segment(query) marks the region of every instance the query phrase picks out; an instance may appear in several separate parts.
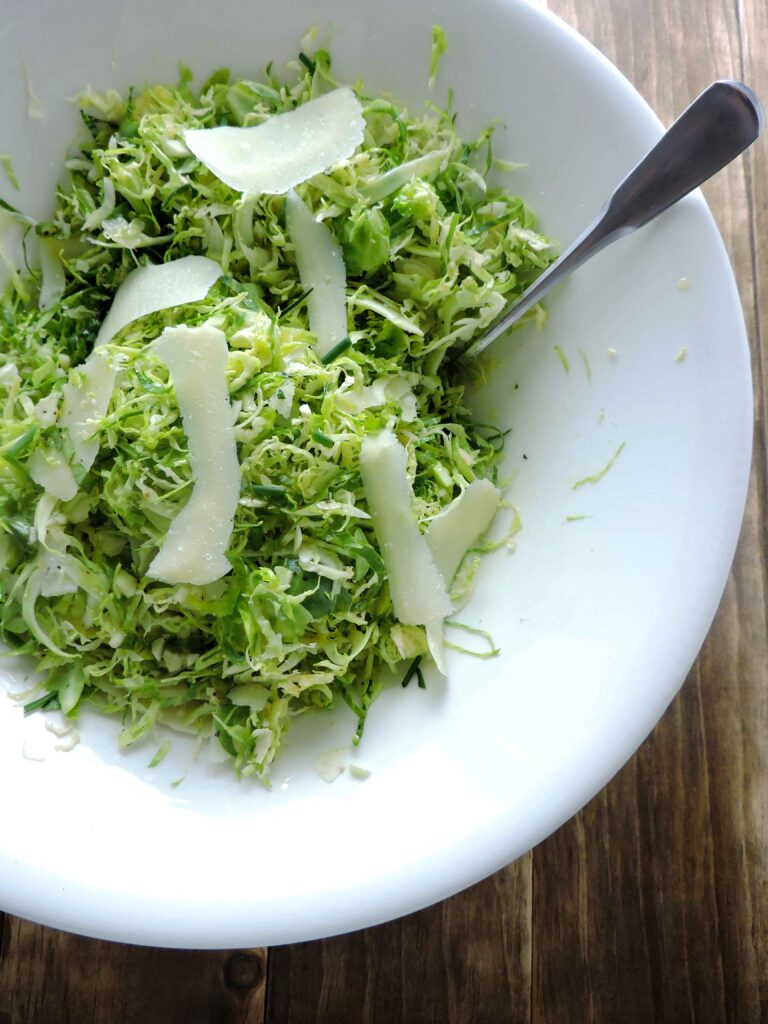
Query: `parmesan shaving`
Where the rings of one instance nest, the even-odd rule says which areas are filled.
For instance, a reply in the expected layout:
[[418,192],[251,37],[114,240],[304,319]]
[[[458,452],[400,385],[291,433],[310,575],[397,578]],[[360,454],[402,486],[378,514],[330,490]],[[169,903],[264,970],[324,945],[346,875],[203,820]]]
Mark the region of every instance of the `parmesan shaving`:
[[191,129],[184,133],[184,141],[193,154],[219,179],[237,191],[248,194],[284,194],[302,182],[350,157],[363,140],[364,122],[361,105],[350,88],[343,86],[285,113],[273,116],[260,125],[248,127],[223,126],[209,129]]
[[76,480],[69,466],[61,454],[54,449],[48,448],[38,448],[32,454],[27,463],[27,471],[32,480],[40,486],[48,493],[62,501],[70,501],[76,494],[78,489]]
[[73,445],[75,460],[85,469],[90,469],[98,453],[99,439],[93,436],[98,424],[106,414],[114,386],[116,371],[108,360],[106,351],[95,349],[82,365],[75,369],[80,382],[69,381],[62,386],[62,406],[60,416],[60,426],[68,431]]
[[161,310],[203,300],[222,272],[221,267],[213,260],[200,256],[188,256],[166,263],[139,267],[128,274],[117,291],[111,307],[99,331],[95,342],[96,346],[106,344],[123,328],[135,320]]
[[147,571],[148,576],[170,584],[186,583],[205,586],[231,571],[231,565],[225,556],[229,543],[240,492],[240,471],[237,455],[232,412],[225,377],[228,350],[224,333],[210,324],[197,327],[180,326],[166,329],[152,347],[169,368],[188,441],[194,483],[192,493],[186,505],[173,520],[160,550]]
[[315,769],[324,782],[331,784],[345,771],[350,757],[350,749],[346,747],[338,747],[329,750],[318,756],[315,761]]
[[429,645],[438,668],[444,672],[444,662],[440,640],[442,621],[452,610],[445,583],[436,566],[426,540],[420,533],[413,510],[413,492],[407,476],[407,453],[390,429],[365,438],[361,444],[360,471],[368,506],[382,558],[387,569],[393,609],[398,620],[405,625],[426,625]]
[[317,220],[295,192],[290,191],[286,198],[286,225],[295,249],[295,256],[302,287],[306,290],[311,290],[307,300],[309,327],[317,338],[316,348],[321,358],[347,335],[346,298],[346,271],[341,250],[330,229]]
[[98,453],[99,441],[91,435],[107,413],[117,372],[98,348],[108,343],[122,328],[139,318],[164,309],[202,300],[221,274],[221,266],[206,257],[188,256],[168,263],[140,267],[128,274],[117,291],[110,309],[97,335],[94,351],[75,371],[82,378],[80,383],[69,382],[62,387],[63,401],[60,422],[70,433],[76,460],[85,470],[90,468]]
[[432,519],[426,532],[425,537],[436,566],[446,585],[450,585],[462,559],[470,547],[489,526],[498,508],[502,493],[487,479],[476,479],[467,486],[463,492]]

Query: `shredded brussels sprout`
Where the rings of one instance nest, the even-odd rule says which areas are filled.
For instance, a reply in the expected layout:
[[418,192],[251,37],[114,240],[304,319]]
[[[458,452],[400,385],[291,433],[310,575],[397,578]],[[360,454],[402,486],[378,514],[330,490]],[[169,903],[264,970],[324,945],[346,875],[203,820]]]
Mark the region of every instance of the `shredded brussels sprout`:
[[[221,68],[196,90],[186,69],[177,85],[80,97],[85,136],[67,160],[68,176],[50,220],[25,229],[44,246],[43,271],[12,273],[0,305],[0,637],[14,652],[35,657],[44,681],[26,710],[58,707],[74,718],[84,702],[121,718],[120,743],[133,744],[161,722],[221,744],[240,774],[265,776],[292,715],[345,701],[359,718],[358,739],[387,669],[403,670],[429,653],[423,627],[398,623],[361,483],[358,453],[366,436],[391,429],[404,447],[420,531],[478,477],[495,481],[501,433],[473,423],[464,407],[460,353],[554,257],[525,202],[490,185],[491,130],[464,144],[448,110],[414,114],[389,98],[372,97],[356,86],[365,121],[364,141],[351,157],[297,185],[295,193],[338,242],[346,266],[347,335],[322,356],[316,348],[281,195],[242,195],[223,183],[190,152],[183,138],[187,129],[257,125],[335,88],[329,53],[320,50],[289,65],[285,80],[268,67],[261,80],[236,78]],[[228,339],[227,383],[234,419],[242,486],[228,551],[231,572],[209,585],[166,584],[147,575],[172,521],[190,497],[193,482],[188,446],[169,370],[151,345],[166,327],[212,325]],[[103,347],[116,380],[105,417],[91,424],[98,449],[92,465],[82,466],[59,419],[64,385],[83,386],[81,371],[120,284],[136,265],[163,263],[189,255],[206,256],[223,268],[205,299],[152,313],[126,325]]]

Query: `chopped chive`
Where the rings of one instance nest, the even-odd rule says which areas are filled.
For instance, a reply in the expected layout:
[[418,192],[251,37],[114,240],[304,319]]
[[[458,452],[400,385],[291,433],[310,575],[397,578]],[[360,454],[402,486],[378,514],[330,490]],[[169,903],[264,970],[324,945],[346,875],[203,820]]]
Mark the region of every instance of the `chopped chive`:
[[400,685],[404,688],[408,686],[414,676],[416,676],[419,688],[426,689],[426,684],[420,667],[423,656],[419,655],[412,662],[406,672]]
[[345,337],[324,354],[319,361],[324,365],[327,365],[334,361],[341,354],[351,347],[352,343],[349,337]]
[[24,705],[23,710],[24,715],[26,716],[39,710],[47,709],[48,710],[60,710],[59,695],[55,692],[50,692]]
[[298,56],[299,61],[306,67],[310,74],[314,74],[316,66],[315,62],[304,53],[300,52]]
[[290,312],[303,303],[306,298],[312,293],[313,288],[309,288],[291,301],[285,308],[280,311],[280,316],[285,316]]
[[94,140],[97,139],[102,125],[106,124],[111,127],[108,123],[95,117],[84,110],[80,109],[80,115],[83,122]]
[[319,430],[314,430],[311,435],[314,440],[325,447],[332,447],[334,443],[333,439],[327,436],[326,434]]
[[287,498],[287,491],[285,487],[271,484],[259,485],[254,484],[249,486],[248,490],[253,496],[276,502],[283,501]]

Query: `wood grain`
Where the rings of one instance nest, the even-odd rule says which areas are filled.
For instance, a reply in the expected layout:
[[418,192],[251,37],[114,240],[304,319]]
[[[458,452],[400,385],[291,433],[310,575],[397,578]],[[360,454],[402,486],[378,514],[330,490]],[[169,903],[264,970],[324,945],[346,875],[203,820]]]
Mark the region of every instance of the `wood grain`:
[[264,1024],[265,950],[201,952],[143,948],[82,938],[7,917],[0,932],[0,1024],[190,1024]]
[[[765,140],[705,188],[735,268],[752,344],[756,415],[755,458],[741,543],[717,619],[686,685],[646,744],[601,794],[533,853],[452,900],[394,923],[337,938],[265,951],[195,953],[142,949],[75,937],[0,916],[0,1024],[213,1022],[225,1024],[487,1024],[757,1024],[768,1019],[768,548],[768,451],[765,426],[768,329],[768,145]],[[667,123],[714,77],[741,77],[768,99],[768,3],[763,0],[551,0],[547,5],[608,54]]]
[[277,948],[270,950],[267,1019],[271,1024],[310,1021],[314,1024],[391,1024],[402,1021],[411,1024],[442,1024],[452,1021],[480,1024],[522,1024],[531,1020],[531,937],[532,857],[528,855],[487,881],[435,907],[385,925],[322,942]]

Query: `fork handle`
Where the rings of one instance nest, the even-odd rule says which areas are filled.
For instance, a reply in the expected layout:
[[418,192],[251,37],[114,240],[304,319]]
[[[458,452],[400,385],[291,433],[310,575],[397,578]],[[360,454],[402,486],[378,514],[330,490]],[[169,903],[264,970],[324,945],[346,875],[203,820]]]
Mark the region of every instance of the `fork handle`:
[[614,191],[598,217],[547,270],[542,273],[523,295],[489,330],[485,335],[469,347],[466,355],[475,356],[532,308],[550,288],[611,242],[645,225],[704,182],[734,159],[758,138],[764,126],[765,115],[759,100],[747,86],[736,81],[725,80],[714,83],[701,93]]

